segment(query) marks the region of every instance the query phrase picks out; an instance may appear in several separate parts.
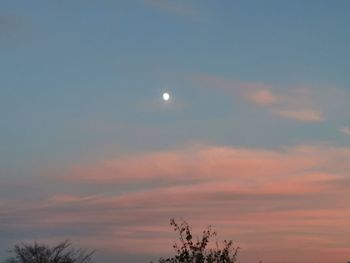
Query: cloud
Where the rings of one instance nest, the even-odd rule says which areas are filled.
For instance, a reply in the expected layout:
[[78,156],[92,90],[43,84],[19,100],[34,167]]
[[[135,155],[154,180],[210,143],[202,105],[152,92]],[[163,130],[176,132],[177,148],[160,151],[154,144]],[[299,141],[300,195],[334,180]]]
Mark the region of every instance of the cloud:
[[285,90],[263,83],[247,82],[243,82],[232,80],[210,75],[199,75],[192,78],[195,83],[202,85],[214,90],[219,90],[223,92],[230,93],[234,96],[238,96],[246,102],[257,106],[266,108],[267,111],[277,116],[302,122],[321,122],[325,120],[324,115],[320,107],[316,105],[316,96],[315,96],[312,88],[303,86]]
[[[332,247],[335,251],[328,251],[336,260],[344,261],[345,252],[341,257],[335,252],[349,245],[350,230],[349,181],[350,164],[344,161],[350,159],[350,148],[327,145],[304,145],[276,150],[200,145],[173,150],[131,155],[86,165],[76,165],[70,169],[69,175],[51,178],[55,182],[59,182],[63,186],[50,195],[37,201],[25,200],[1,200],[0,205],[0,229],[6,229],[6,236],[39,240],[48,240],[70,237],[78,244],[104,252],[126,253],[146,253],[156,255],[171,252],[172,241],[175,237],[168,225],[170,217],[186,218],[195,228],[195,234],[210,223],[217,229],[221,238],[233,238],[244,250],[242,260],[250,254],[258,253],[262,259],[271,262],[281,262],[286,252],[293,248],[303,254],[303,262],[322,254],[325,249]],[[324,263],[329,262],[329,255],[325,255]],[[268,235],[269,243],[264,242]]]
[[182,4],[177,1],[165,0],[144,0],[147,5],[162,11],[176,15],[181,16],[196,16],[198,13],[194,8],[186,4]]
[[282,174],[295,172],[307,168],[311,168],[319,164],[320,160],[325,160],[320,156],[313,156],[309,152],[307,159],[303,154],[292,149],[281,151],[249,149],[241,148],[193,146],[178,151],[160,152],[153,152],[145,154],[136,155],[113,160],[105,160],[93,165],[77,165],[71,168],[69,175],[62,177],[66,180],[79,183],[84,182],[105,184],[109,184],[114,182],[121,183],[142,183],[146,181],[152,181],[161,183],[212,181],[221,178],[230,178],[241,179],[248,178],[252,175],[257,176],[262,179],[270,178]]
[[243,82],[234,80],[213,75],[196,75],[189,78],[196,83],[203,85],[211,89],[228,92],[237,92],[242,95],[246,95],[250,93],[250,92],[254,92],[262,90],[270,90],[273,86],[262,83],[252,82]]
[[276,111],[277,114],[283,117],[292,119],[303,122],[320,122],[324,120],[324,118],[322,112],[311,109],[304,109],[300,110],[280,110]]
[[350,127],[343,127],[338,130],[345,135],[346,135],[350,136]]
[[256,104],[261,105],[267,106],[276,103],[279,99],[278,97],[273,94],[270,90],[266,90],[262,89],[247,94],[247,99]]

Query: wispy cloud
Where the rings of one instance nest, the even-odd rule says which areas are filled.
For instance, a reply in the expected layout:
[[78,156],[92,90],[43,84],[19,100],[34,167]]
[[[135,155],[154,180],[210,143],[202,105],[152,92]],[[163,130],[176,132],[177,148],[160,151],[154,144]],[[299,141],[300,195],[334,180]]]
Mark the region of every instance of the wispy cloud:
[[64,178],[69,181],[81,183],[86,182],[105,184],[116,183],[142,183],[148,181],[172,183],[175,182],[183,182],[214,181],[219,178],[234,178],[237,180],[243,179],[252,174],[262,179],[268,177],[270,178],[281,174],[295,172],[300,169],[311,168],[323,161],[323,158],[307,153],[310,158],[306,158],[299,152],[295,152],[291,149],[285,152],[262,150],[251,150],[242,148],[220,147],[201,147],[197,146],[177,151],[148,153],[114,160],[109,160],[103,161],[94,165],[80,166],[73,167],[70,174]]
[[261,107],[265,107],[268,111],[278,116],[302,122],[320,122],[324,120],[324,114],[318,105],[317,107],[313,94],[313,89],[306,87],[296,87],[289,91],[277,88],[273,86],[264,83],[244,82],[237,81],[209,75],[200,75],[193,78],[195,82],[210,88],[230,93],[234,96],[238,96],[247,102]]
[[350,127],[343,127],[338,130],[345,135],[346,135],[350,136]]
[[165,0],[144,0],[147,5],[162,11],[176,15],[181,16],[195,16],[199,13],[194,8],[187,4],[179,3],[179,1]]
[[272,105],[277,102],[280,98],[275,95],[269,90],[264,89],[260,89],[246,94],[247,99],[256,104],[265,106]]
[[277,114],[283,117],[292,119],[303,122],[320,122],[324,120],[324,118],[322,112],[311,109],[304,109],[302,110],[279,110],[275,111],[276,113]]
[[[330,246],[341,249],[347,246],[350,234],[343,229],[350,229],[349,182],[350,164],[343,161],[350,159],[350,148],[325,145],[304,145],[276,150],[229,147],[202,145],[182,149],[132,155],[104,161],[93,164],[74,166],[69,175],[54,178],[60,185],[71,186],[71,192],[66,192],[67,187],[63,187],[50,196],[37,202],[28,200],[4,201],[0,203],[0,228],[8,231],[11,236],[35,232],[37,237],[45,239],[69,236],[83,245],[105,251],[136,253],[158,253],[170,252],[173,236],[168,226],[169,217],[184,217],[197,227],[204,227],[208,224],[214,224],[223,238],[233,238],[248,251],[258,251],[262,258],[273,262],[268,248],[273,245],[275,262],[282,258],[285,246],[292,247],[303,253],[309,253],[311,258]],[[333,258],[345,261],[333,250]],[[83,192],[90,185],[94,185],[93,189]],[[270,243],[262,242],[269,236]],[[326,254],[323,263],[329,262]],[[126,190],[121,192],[116,189],[121,187]],[[315,249],[310,252],[310,247]]]

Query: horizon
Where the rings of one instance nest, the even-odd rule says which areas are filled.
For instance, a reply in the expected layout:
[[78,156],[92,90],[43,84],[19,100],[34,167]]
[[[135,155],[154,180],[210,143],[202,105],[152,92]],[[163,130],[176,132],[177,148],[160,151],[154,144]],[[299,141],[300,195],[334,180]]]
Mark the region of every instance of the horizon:
[[239,262],[300,263],[344,263],[350,261],[350,76],[347,70],[350,66],[349,1],[278,1],[141,0],[129,1],[17,1],[5,0],[0,2],[0,117],[0,262],[9,254],[5,251],[16,243],[36,241],[53,244],[68,238],[77,246],[96,250],[96,262],[111,263],[117,261],[128,263],[148,262],[172,254],[172,243],[177,238],[169,224],[169,218],[185,219],[198,235],[210,224],[218,231],[218,240],[231,239],[240,247]]

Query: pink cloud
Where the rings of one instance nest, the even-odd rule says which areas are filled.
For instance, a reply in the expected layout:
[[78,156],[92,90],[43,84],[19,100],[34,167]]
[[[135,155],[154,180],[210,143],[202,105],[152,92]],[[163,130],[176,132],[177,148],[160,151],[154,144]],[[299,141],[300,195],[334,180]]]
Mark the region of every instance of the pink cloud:
[[[334,150],[332,147],[322,146],[302,146],[281,150],[249,149],[242,148],[224,147],[198,146],[200,147],[188,147],[182,150],[147,153],[110,160],[101,161],[92,165],[77,165],[71,168],[69,175],[60,178],[70,182],[100,184],[123,183],[133,183],[137,184],[147,182],[170,184],[177,182],[189,183],[200,182],[210,182],[222,179],[236,180],[240,182],[261,182],[273,179],[300,174],[305,174],[305,171],[323,171],[333,166],[329,160],[336,162],[335,155],[338,159],[348,157],[349,153],[347,149],[338,148]],[[342,167],[345,165],[344,169],[349,168],[346,164],[337,163],[333,167]]]
[[257,90],[257,91],[247,94],[247,98],[254,103],[260,105],[266,106],[271,105],[275,103],[280,99],[269,90]]
[[340,128],[339,131],[345,135],[346,135],[350,136],[350,127],[342,127],[344,128]]
[[265,107],[268,111],[277,116],[303,122],[320,122],[324,120],[323,112],[320,108],[316,106],[314,91],[311,87],[304,87],[306,86],[297,87],[287,90],[279,89],[271,85],[263,83],[247,82],[243,82],[210,75],[201,75],[193,77],[194,82],[211,89],[230,93],[234,96],[238,96],[247,102],[256,105]]
[[[349,187],[343,182],[349,178],[350,164],[344,160],[350,160],[350,149],[346,147],[337,147],[326,145],[306,145],[278,150],[209,146],[202,145],[178,150],[131,155],[84,166],[80,165],[73,168],[69,176],[54,178],[61,183],[74,187],[68,194],[62,190],[51,196],[38,202],[26,200],[8,205],[2,203],[0,215],[2,219],[0,227],[15,232],[34,231],[39,234],[54,230],[64,235],[69,235],[72,239],[85,246],[111,252],[146,253],[157,255],[171,252],[172,240],[176,238],[168,224],[170,217],[181,217],[186,219],[195,227],[194,232],[198,233],[209,224],[213,225],[222,239],[231,238],[243,247],[242,259],[262,260],[270,262],[280,262],[291,249],[299,251],[303,256],[291,255],[290,259],[305,262],[320,254],[332,253],[319,262],[329,262],[329,258],[344,259],[336,253],[349,245],[350,225]],[[94,189],[84,193],[85,186],[94,184]],[[112,191],[113,187],[126,187],[123,191]],[[252,258],[253,253],[259,253],[259,258]],[[326,250],[331,246],[334,250]]]

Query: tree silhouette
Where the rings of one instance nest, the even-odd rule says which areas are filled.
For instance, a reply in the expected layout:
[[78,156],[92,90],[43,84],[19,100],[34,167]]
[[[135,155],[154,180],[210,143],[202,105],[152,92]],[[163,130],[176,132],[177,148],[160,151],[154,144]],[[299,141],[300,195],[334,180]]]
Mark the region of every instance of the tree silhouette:
[[220,249],[217,240],[215,244],[215,248],[208,248],[208,245],[211,239],[217,235],[215,231],[212,230],[210,226],[205,230],[203,231],[201,239],[194,240],[191,232],[191,228],[185,220],[180,224],[176,223],[174,219],[170,219],[170,224],[174,227],[174,231],[178,233],[180,242],[179,244],[175,243],[173,247],[176,253],[175,256],[167,258],[161,258],[157,261],[160,263],[232,263],[237,262],[237,258],[239,247],[234,247],[232,239],[231,241],[223,240],[223,247]]
[[71,246],[72,244],[67,240],[53,247],[50,247],[46,245],[34,242],[34,244],[23,244],[25,243],[15,245],[11,251],[13,255],[7,259],[6,259],[4,263],[92,263],[92,256],[95,251],[87,252],[80,248],[76,249]]

